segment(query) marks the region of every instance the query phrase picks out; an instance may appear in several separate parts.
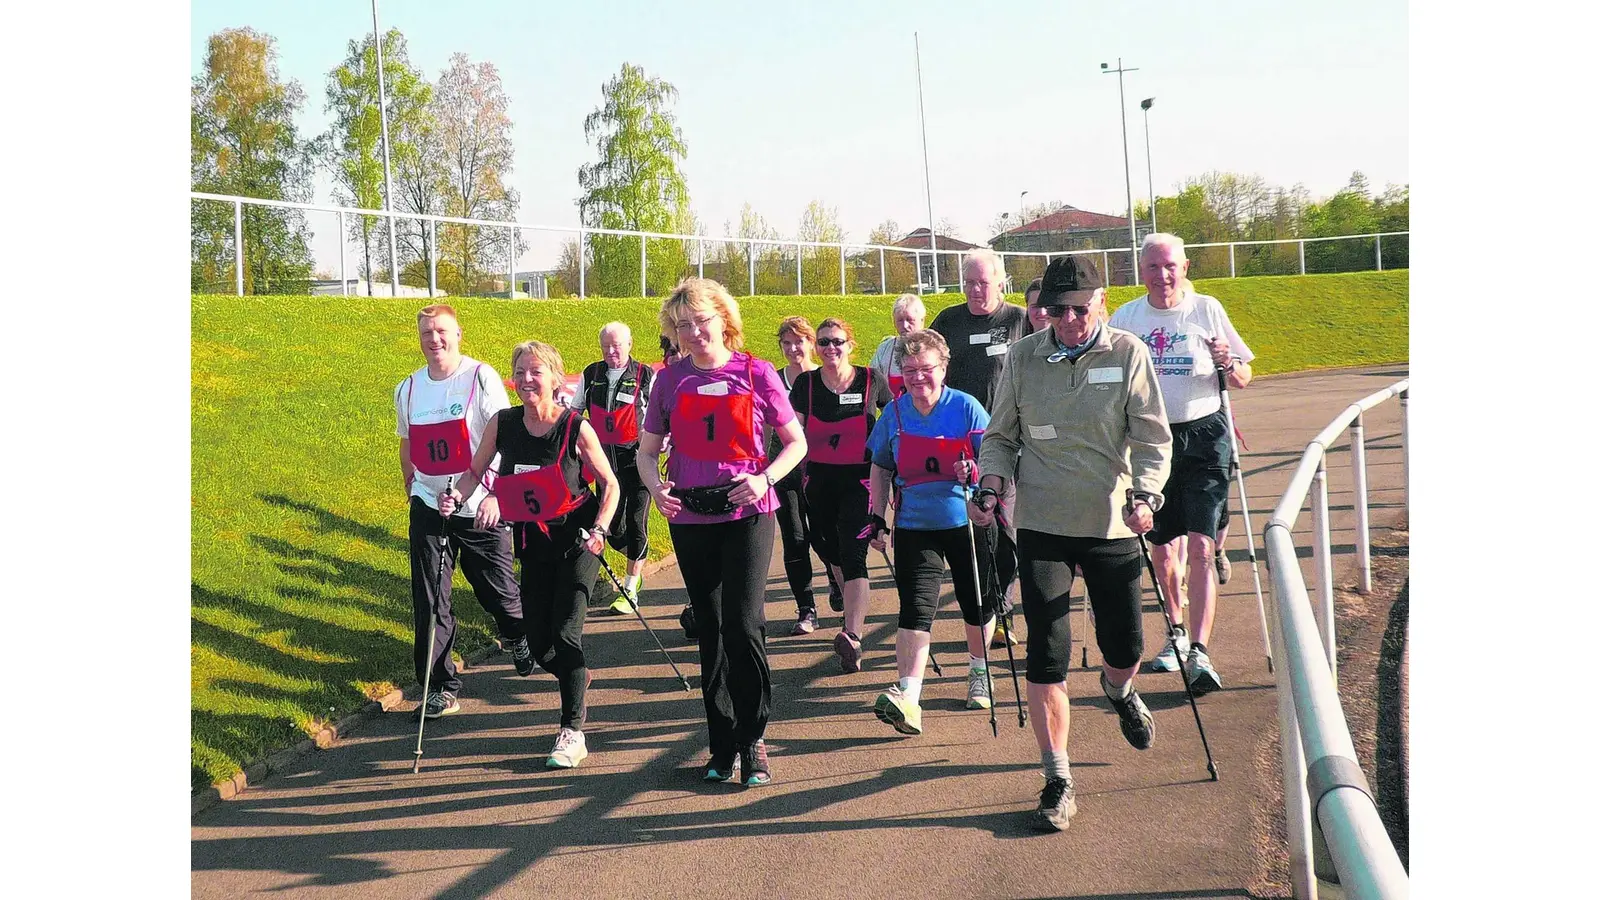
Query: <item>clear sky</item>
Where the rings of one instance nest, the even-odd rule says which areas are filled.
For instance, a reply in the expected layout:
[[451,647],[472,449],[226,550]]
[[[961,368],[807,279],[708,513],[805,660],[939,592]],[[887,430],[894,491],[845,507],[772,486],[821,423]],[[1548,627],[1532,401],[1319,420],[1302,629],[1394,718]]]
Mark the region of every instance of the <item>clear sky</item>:
[[[919,32],[934,219],[952,219],[961,237],[982,244],[999,212],[1017,212],[1020,195],[1118,215],[1127,209],[1117,77],[1100,73],[1101,61],[1139,69],[1124,75],[1134,198],[1148,196],[1142,98],[1154,96],[1149,135],[1157,193],[1170,193],[1187,178],[1212,170],[1259,174],[1275,185],[1303,184],[1315,198],[1335,192],[1359,168],[1378,191],[1387,183],[1408,183],[1408,7],[1392,0],[1146,2],[813,2],[782,7],[713,0],[679,3],[620,1],[590,3],[390,0],[379,4],[382,24],[405,32],[412,62],[435,80],[454,51],[497,64],[510,100],[517,160],[509,182],[521,192],[520,220],[529,224],[576,225],[577,167],[595,158],[581,122],[601,102],[600,86],[628,61],[676,85],[692,206],[711,234],[721,234],[747,201],[781,233],[792,236],[808,201],[835,207],[849,239],[863,240],[874,225],[892,217],[905,230],[927,224],[913,32]],[[304,137],[325,129],[325,74],[343,59],[344,43],[372,29],[369,0],[192,0],[191,72],[200,72],[207,35],[225,27],[250,26],[277,38],[281,76],[299,81],[309,98],[298,119]],[[522,268],[553,265],[555,240],[535,240]],[[337,247],[315,219],[319,266],[337,265]],[[317,201],[331,202],[330,181],[318,178]]]

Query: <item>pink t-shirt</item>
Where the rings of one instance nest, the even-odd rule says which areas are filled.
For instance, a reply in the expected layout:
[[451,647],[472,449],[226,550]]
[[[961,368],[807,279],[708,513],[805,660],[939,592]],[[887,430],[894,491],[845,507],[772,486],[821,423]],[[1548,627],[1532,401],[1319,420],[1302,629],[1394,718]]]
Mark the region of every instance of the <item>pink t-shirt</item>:
[[[737,351],[724,366],[714,370],[700,370],[688,356],[660,370],[650,393],[643,429],[657,435],[669,435],[672,411],[681,395],[698,395],[702,397],[753,395],[750,429],[755,439],[754,447],[760,448],[765,425],[780,426],[796,419],[786,389],[772,364]],[[729,484],[735,474],[762,471],[769,460],[762,458],[724,462],[692,458],[680,451],[681,439],[675,439],[667,463],[668,478],[679,489]],[[724,515],[708,516],[691,512],[686,508],[670,520],[675,524],[706,524],[724,522],[775,511],[779,504],[776,493],[770,490],[761,500]]]

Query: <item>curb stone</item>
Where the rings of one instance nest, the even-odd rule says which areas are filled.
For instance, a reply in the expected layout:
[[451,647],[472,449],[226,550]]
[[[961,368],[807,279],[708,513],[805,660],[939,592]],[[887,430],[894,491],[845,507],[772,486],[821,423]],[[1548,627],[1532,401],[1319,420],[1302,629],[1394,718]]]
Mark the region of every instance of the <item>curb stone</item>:
[[[393,690],[293,745],[273,752],[249,765],[229,779],[191,793],[191,819],[221,802],[233,799],[251,785],[260,783],[272,775],[280,773],[314,750],[325,750],[336,746],[341,737],[353,734],[363,725],[406,702],[408,692],[413,694],[412,701],[420,694],[420,685],[413,685],[409,688]],[[497,642],[462,660],[461,672],[483,665],[487,659],[503,652]],[[675,564],[675,553],[669,553],[661,559],[646,565],[642,574],[652,575]]]

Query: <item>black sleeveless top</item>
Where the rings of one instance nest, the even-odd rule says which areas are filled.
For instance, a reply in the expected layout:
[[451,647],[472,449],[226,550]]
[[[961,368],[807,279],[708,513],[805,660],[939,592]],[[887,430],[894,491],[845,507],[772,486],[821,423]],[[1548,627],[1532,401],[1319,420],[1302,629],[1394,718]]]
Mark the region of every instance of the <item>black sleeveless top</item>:
[[496,450],[501,455],[497,473],[502,476],[514,474],[518,465],[535,465],[543,467],[559,463],[568,488],[575,499],[583,500],[590,492],[583,476],[577,440],[581,414],[569,409],[565,409],[545,436],[534,436],[528,432],[524,418],[524,407],[519,405],[497,411],[497,431]]

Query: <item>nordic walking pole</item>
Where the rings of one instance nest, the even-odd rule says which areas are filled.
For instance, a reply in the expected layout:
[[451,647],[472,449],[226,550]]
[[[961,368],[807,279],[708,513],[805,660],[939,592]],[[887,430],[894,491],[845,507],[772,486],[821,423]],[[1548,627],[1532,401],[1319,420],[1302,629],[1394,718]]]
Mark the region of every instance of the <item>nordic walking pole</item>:
[[1217,373],[1222,407],[1226,415],[1229,436],[1232,449],[1231,472],[1237,482],[1248,545],[1249,558],[1253,576],[1264,649],[1269,673],[1275,672],[1270,642],[1261,581],[1257,564],[1254,538],[1246,496],[1244,479],[1239,461],[1239,448],[1225,373],[1219,369]]
[[[413,774],[418,774],[423,751],[422,746],[431,673],[434,663],[434,654],[437,629],[436,623],[437,613],[430,607],[428,624],[429,628],[428,648],[422,688],[421,703],[418,712],[418,722],[417,743],[414,751]],[[436,586],[441,592],[446,590],[444,582],[446,575],[448,556],[448,532],[449,516],[442,517],[439,546],[440,560]],[[453,476],[447,479],[445,495],[453,489]]]
[[[1013,685],[1017,703],[1018,717],[1018,728],[1025,728],[1027,720],[1027,710],[1021,694],[1013,646],[1011,637],[1014,633],[1012,627],[1014,619],[1011,611],[998,612],[1006,631],[1007,638],[1004,642],[1006,647]],[[997,527],[1005,527],[998,523],[998,512],[997,515]],[[995,595],[999,596],[998,589]]]
[[[930,637],[929,658],[930,663],[936,675],[942,677],[942,670],[933,651]],[[894,567],[892,561],[886,549],[879,551],[883,558],[891,573],[891,579],[894,579]],[[937,605],[935,611],[935,619],[937,616]],[[930,635],[931,637],[931,624],[930,626]]]
[[[992,678],[989,671],[988,647],[989,641],[982,633],[983,621],[983,592],[978,573],[975,535],[970,514],[966,522],[976,598],[980,613],[979,635],[985,668],[984,674],[989,696],[989,721],[993,735],[998,738],[998,727],[995,712],[995,705]],[[966,502],[971,505],[971,472],[969,468],[967,482],[962,485]],[[971,462],[969,455],[963,450],[960,456],[960,460]],[[1007,642],[1009,653],[1011,645]]]
[[[601,566],[617,590],[627,601],[637,617],[658,647],[681,682],[686,693],[692,691],[690,683],[683,675],[643,616],[636,599],[628,593],[602,555],[598,557]],[[585,541],[590,537],[589,531],[579,528],[580,540]]]
[[[1137,535],[1143,560],[1151,578],[1161,612],[1161,618],[1166,626],[1169,643],[1172,647],[1175,655],[1179,653],[1174,625],[1167,616],[1163,593],[1145,536],[1141,533]],[[1184,685],[1187,698],[1195,719],[1200,738],[1207,757],[1207,768],[1212,781],[1219,781],[1219,775],[1208,744],[1189,679],[1180,660],[1177,672]],[[1126,493],[1126,514],[1131,513],[1134,491],[1130,487]]]

